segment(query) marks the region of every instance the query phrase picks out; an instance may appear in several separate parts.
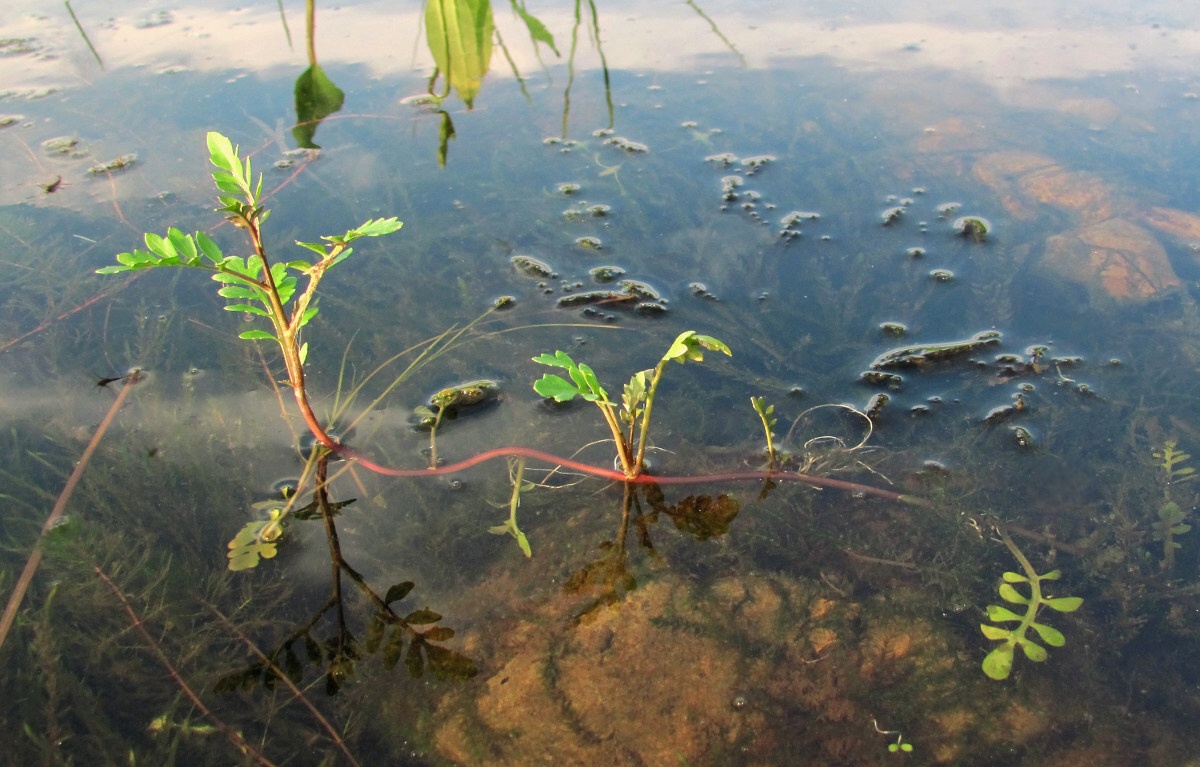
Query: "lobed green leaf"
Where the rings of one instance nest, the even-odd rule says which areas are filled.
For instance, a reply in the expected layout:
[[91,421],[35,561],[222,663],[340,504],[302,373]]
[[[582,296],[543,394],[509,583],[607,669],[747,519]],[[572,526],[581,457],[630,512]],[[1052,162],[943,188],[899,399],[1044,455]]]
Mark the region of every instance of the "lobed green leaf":
[[997,605],[990,605],[986,608],[989,619],[995,622],[1012,621],[1022,621],[1023,617],[1017,614],[1005,607]]
[[1060,631],[1048,625],[1035,622],[1030,624],[1045,644],[1055,647],[1061,647],[1065,645],[1065,637]]
[[578,388],[558,375],[546,374],[533,384],[534,391],[544,397],[550,397],[559,402],[567,402],[575,397],[584,394]]
[[559,349],[553,355],[545,353],[533,358],[532,361],[545,365],[567,369],[576,365],[569,355]]
[[1061,612],[1073,612],[1078,609],[1083,604],[1083,599],[1078,597],[1060,597],[1058,598],[1047,598],[1042,600],[1043,604],[1052,609]]
[[1004,680],[1010,675],[1013,663],[1013,648],[1011,644],[1007,643],[994,649],[983,659],[982,668],[986,675],[995,680]]
[[988,639],[995,640],[1007,640],[1012,636],[1013,632],[1005,628],[988,624],[980,624],[981,631]]
[[1023,639],[1017,639],[1026,657],[1033,662],[1045,662],[1048,658],[1048,652],[1042,647],[1031,640],[1022,638]]
[[1029,604],[1029,598],[1022,595],[1009,583],[1003,583],[998,587],[998,592],[1002,599],[1008,602],[1018,604]]

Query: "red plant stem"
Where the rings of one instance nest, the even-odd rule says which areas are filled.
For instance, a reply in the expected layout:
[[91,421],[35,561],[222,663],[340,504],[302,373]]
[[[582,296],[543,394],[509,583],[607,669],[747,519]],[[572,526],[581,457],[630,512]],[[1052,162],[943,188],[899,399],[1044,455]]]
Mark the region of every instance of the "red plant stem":
[[[94,433],[61,492],[52,510],[44,522],[41,532],[43,536],[52,529],[62,516],[69,500],[88,466],[89,462],[105,433],[114,420],[134,385],[143,378],[140,372],[134,371],[125,377],[125,383]],[[20,606],[42,559],[42,551],[39,539],[30,555],[22,572],[15,585],[3,614],[0,618],[0,647],[2,647],[10,631]]]
[[593,476],[618,482],[638,484],[680,485],[737,481],[793,481],[817,487],[841,490],[853,493],[869,495],[911,505],[928,506],[929,502],[921,498],[840,479],[781,471],[761,471],[757,470],[690,475],[662,476],[643,474],[630,478],[620,471],[595,466],[524,446],[507,446],[487,450],[455,463],[426,469],[409,469],[384,467],[364,457],[345,445],[335,448],[338,454],[354,460],[367,469],[380,474],[397,477],[435,476],[452,474],[494,459],[510,456],[520,456],[567,468]]

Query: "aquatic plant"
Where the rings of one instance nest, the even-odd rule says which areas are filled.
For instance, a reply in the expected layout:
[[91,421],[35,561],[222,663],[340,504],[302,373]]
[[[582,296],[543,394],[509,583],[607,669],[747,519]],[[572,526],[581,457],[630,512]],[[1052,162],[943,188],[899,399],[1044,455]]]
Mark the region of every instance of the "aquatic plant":
[[527,536],[519,528],[517,524],[517,510],[520,504],[521,493],[527,490],[531,490],[535,487],[534,483],[524,480],[525,459],[521,457],[510,457],[508,460],[510,481],[513,487],[508,506],[509,512],[509,519],[503,524],[494,526],[489,528],[489,533],[502,535],[507,534],[512,536],[517,542],[520,549],[527,558],[532,557],[532,551]]
[[589,366],[575,361],[562,350],[532,358],[537,363],[566,370],[571,380],[567,380],[555,374],[546,374],[532,386],[538,394],[565,403],[577,397],[594,403],[599,407],[612,434],[619,461],[626,478],[634,479],[643,471],[650,421],[656,393],[668,363],[674,361],[682,364],[688,361],[702,362],[704,350],[719,351],[731,356],[730,348],[715,338],[688,330],[679,335],[654,367],[634,374],[624,388],[619,411]]
[[775,468],[778,463],[776,449],[774,443],[772,430],[777,422],[774,412],[774,405],[767,405],[763,396],[751,396],[750,401],[752,406],[761,421],[764,431],[769,464],[769,468]]
[[[1024,614],[1019,614],[1003,606],[990,604],[987,608],[988,619],[994,623],[1018,622],[1017,626],[1011,629],[985,623],[979,625],[986,638],[1003,643],[989,652],[982,663],[983,672],[992,679],[1003,680],[1011,674],[1015,651],[1018,645],[1028,660],[1041,663],[1049,657],[1046,649],[1029,637],[1027,632],[1032,629],[1044,644],[1054,647],[1065,646],[1065,636],[1052,626],[1035,621],[1042,606],[1060,612],[1075,612],[1083,603],[1082,597],[1048,597],[1043,592],[1043,582],[1059,580],[1062,571],[1055,569],[1040,576],[1002,527],[996,525],[996,532],[1022,568],[1024,574],[1009,571],[1002,574],[1003,581],[998,588],[1001,598],[1008,603],[1025,606]],[[1013,584],[1023,584],[1029,587],[1029,596],[1022,595]]]
[[1182,483],[1194,480],[1196,476],[1194,468],[1186,465],[1192,456],[1176,449],[1177,442],[1173,440],[1166,440],[1161,450],[1152,452],[1153,457],[1159,462],[1159,471],[1163,487],[1163,501],[1158,510],[1158,519],[1154,522],[1152,527],[1155,540],[1162,540],[1163,550],[1161,571],[1168,574],[1173,571],[1175,563],[1175,551],[1182,547],[1174,538],[1190,531],[1191,526],[1184,523],[1186,515],[1179,503],[1173,498],[1173,488]]
[[901,731],[880,729],[876,719],[872,720],[875,731],[880,734],[889,736],[896,735],[896,741],[888,744],[888,751],[891,753],[910,753],[915,749],[911,743],[904,742]]
[[[211,162],[217,169],[212,176],[218,191],[219,209],[230,223],[246,232],[254,254],[248,257],[226,256],[207,234],[197,231],[193,236],[171,227],[165,237],[152,233],[145,233],[146,250],[138,249],[116,255],[119,264],[98,269],[97,273],[110,274],[164,267],[187,267],[207,272],[221,285],[217,294],[232,301],[225,310],[268,319],[273,332],[257,328],[241,332],[241,339],[274,341],[280,349],[292,391],[305,422],[319,442],[331,449],[338,445],[317,419],[306,394],[304,366],[309,346],[299,341],[299,332],[317,315],[316,290],[325,273],[351,255],[350,243],[360,238],[381,236],[399,230],[403,224],[394,217],[371,219],[341,235],[321,237],[322,242],[296,242],[317,256],[316,260],[270,261],[260,228],[271,212],[262,206],[262,175],[255,181],[249,158],[243,159],[228,137],[216,132],[208,132],[207,141]],[[300,277],[306,281],[301,290]]]

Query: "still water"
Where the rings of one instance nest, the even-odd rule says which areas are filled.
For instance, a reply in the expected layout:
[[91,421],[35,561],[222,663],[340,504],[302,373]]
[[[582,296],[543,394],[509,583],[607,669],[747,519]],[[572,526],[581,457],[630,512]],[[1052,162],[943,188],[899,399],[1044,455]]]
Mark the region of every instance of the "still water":
[[[16,3],[0,14],[0,469],[3,594],[26,591],[1,651],[5,764],[62,764],[1183,765],[1200,753],[1200,545],[1190,452],[1200,449],[1200,190],[1197,185],[1200,11],[1179,3],[840,4],[761,2],[349,2],[307,10],[299,4]],[[95,275],[151,232],[204,231],[228,254],[247,254],[247,241],[216,212],[205,132],[227,134],[264,176],[266,250],[279,262],[308,254],[294,245],[396,215],[400,232],[364,240],[319,286],[319,314],[306,328],[308,386],[318,418],[371,463],[411,470],[495,455],[460,471],[396,478],[373,472],[365,461],[328,461],[328,499],[315,497],[311,447],[275,346],[236,338],[250,327],[195,269]],[[622,484],[498,449],[519,445],[611,472],[614,448],[599,407],[545,400],[531,385],[549,371],[532,358],[560,350],[591,367],[614,401],[688,329],[728,344],[684,365],[668,363],[654,402],[647,463],[662,485]],[[30,582],[20,577],[34,548],[45,554]],[[45,536],[41,526],[61,498],[66,512]],[[439,391],[461,396],[436,419]]]

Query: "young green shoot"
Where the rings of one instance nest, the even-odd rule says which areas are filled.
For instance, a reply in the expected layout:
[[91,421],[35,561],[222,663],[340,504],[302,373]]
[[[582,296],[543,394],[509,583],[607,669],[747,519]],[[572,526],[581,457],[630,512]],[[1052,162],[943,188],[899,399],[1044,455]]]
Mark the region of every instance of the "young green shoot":
[[229,222],[246,232],[254,255],[243,257],[226,255],[206,233],[187,234],[171,227],[165,236],[145,233],[146,250],[138,249],[115,256],[119,264],[98,269],[98,273],[109,274],[163,267],[188,267],[208,272],[221,286],[217,293],[231,302],[224,309],[266,319],[271,329],[250,329],[239,334],[242,339],[273,341],[279,346],[294,396],[307,425],[320,442],[331,449],[337,446],[313,413],[306,393],[304,367],[309,347],[299,342],[300,330],[317,315],[316,290],[326,271],[346,259],[353,251],[349,243],[363,237],[375,237],[395,232],[403,225],[395,218],[371,219],[341,235],[321,237],[322,242],[296,242],[301,247],[313,253],[315,258],[273,263],[267,255],[261,228],[271,212],[262,206],[262,175],[255,179],[249,158],[242,159],[236,146],[221,133],[208,132],[207,143],[212,164],[218,169],[213,173],[221,211]]
[[750,401],[753,408],[758,415],[763,426],[766,441],[768,458],[768,468],[772,469],[776,468],[778,464],[776,451],[773,439],[773,429],[777,422],[774,412],[774,405],[767,405],[764,397],[758,396],[751,396]]
[[510,457],[508,460],[510,479],[513,488],[508,506],[509,510],[509,518],[506,523],[488,528],[490,533],[502,535],[509,534],[516,540],[519,547],[527,558],[531,558],[532,554],[531,547],[526,536],[519,528],[517,524],[517,510],[520,504],[520,496],[523,491],[531,490],[535,487],[534,483],[524,480],[525,457],[516,458]]
[[560,402],[566,402],[578,397],[596,404],[600,409],[613,438],[621,468],[627,478],[637,478],[643,470],[653,407],[657,390],[669,362],[685,363],[689,361],[701,362],[705,350],[718,351],[731,356],[729,347],[713,337],[686,330],[678,336],[653,369],[640,371],[632,376],[624,388],[619,412],[591,368],[585,364],[576,362],[562,350],[532,358],[537,363],[566,370],[570,381],[556,374],[546,374],[532,386],[537,393]]

